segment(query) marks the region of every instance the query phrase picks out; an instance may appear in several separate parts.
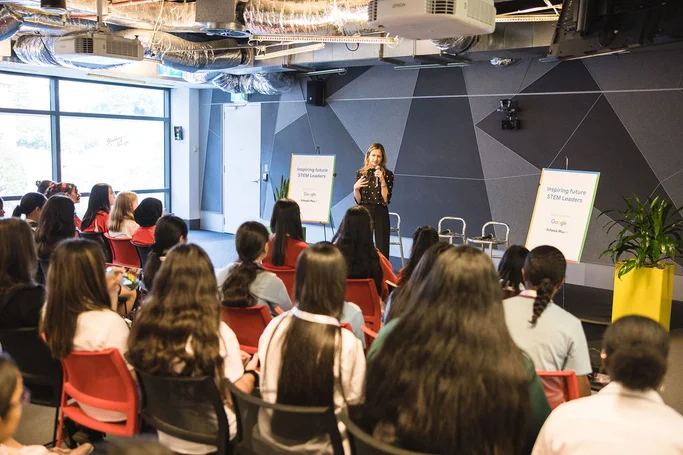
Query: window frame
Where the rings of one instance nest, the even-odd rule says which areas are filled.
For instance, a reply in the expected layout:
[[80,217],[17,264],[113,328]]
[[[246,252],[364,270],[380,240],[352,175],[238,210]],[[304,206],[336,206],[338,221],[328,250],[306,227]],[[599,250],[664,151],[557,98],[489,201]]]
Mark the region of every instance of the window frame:
[[[67,117],[153,121],[163,122],[164,128],[164,188],[125,189],[141,195],[155,193],[164,193],[164,205],[166,213],[172,213],[171,200],[171,121],[170,114],[171,92],[169,88],[132,84],[104,82],[44,75],[30,74],[0,70],[0,74],[5,74],[14,76],[49,79],[50,110],[41,110],[14,108],[0,108],[0,113],[15,114],[41,115],[50,117],[51,135],[52,181],[61,182],[61,117]],[[131,115],[93,113],[75,112],[61,112],[59,102],[59,81],[70,81],[111,86],[142,88],[150,90],[161,90],[164,94],[163,117]],[[4,201],[19,201],[23,195],[11,195],[1,195]],[[89,196],[90,192],[80,192],[83,197]]]

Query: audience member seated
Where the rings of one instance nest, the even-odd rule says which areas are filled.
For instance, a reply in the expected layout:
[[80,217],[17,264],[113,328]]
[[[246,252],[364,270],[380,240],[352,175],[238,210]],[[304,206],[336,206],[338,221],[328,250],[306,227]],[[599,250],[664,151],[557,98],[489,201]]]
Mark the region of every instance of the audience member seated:
[[[580,396],[590,396],[590,385],[587,375],[592,372],[586,338],[580,320],[551,301],[553,297],[564,283],[566,268],[565,256],[553,246],[540,246],[535,248],[527,255],[522,272],[526,289],[517,296],[507,299],[503,303],[506,324],[513,340],[532,360],[537,370],[557,371],[564,370],[574,370],[578,378]],[[550,404],[553,409],[564,401],[562,378],[542,378]]]
[[[116,311],[121,284],[122,268],[113,268],[109,273],[105,272],[105,259],[100,247],[95,243],[87,240],[71,239],[63,242],[55,249],[47,280],[47,296],[41,328],[45,334],[48,347],[55,358],[63,359],[73,351],[98,351],[110,348],[117,348],[122,355],[126,354],[129,330],[126,322]],[[91,417],[104,422],[116,422],[125,420],[125,413],[101,409],[81,404],[83,411]]]
[[355,206],[348,209],[332,242],[338,247],[344,256],[347,264],[347,279],[365,279],[370,278],[374,280],[378,293],[385,302],[389,294],[387,280],[396,283],[397,279],[392,270],[391,264],[374,246],[372,240],[372,228],[370,214],[367,209],[361,206]]
[[[46,197],[49,199],[54,196],[60,194],[64,194],[72,200],[74,204],[80,204],[81,196],[78,190],[77,186],[71,183],[52,183],[46,191]],[[81,219],[76,215],[74,207],[74,211],[73,215],[76,229],[81,229]]]
[[410,278],[400,286],[392,292],[383,315],[385,324],[404,315],[409,302],[412,300],[413,291],[419,287],[425,280],[428,276],[438,256],[454,246],[445,242],[438,242],[426,250],[417,266],[410,274]]
[[300,209],[298,204],[294,201],[290,199],[280,199],[274,206],[270,223],[270,228],[274,235],[271,238],[268,243],[267,255],[263,260],[263,264],[267,266],[283,266],[291,268],[295,268],[300,253],[309,246],[304,240],[304,236],[301,221]]
[[439,242],[439,236],[436,230],[430,226],[421,226],[416,229],[412,237],[413,241],[409,259],[407,265],[399,271],[397,284],[401,286],[407,283],[420,260],[425,252],[433,245]]
[[287,290],[281,279],[271,272],[263,270],[260,265],[267,252],[268,232],[265,226],[257,222],[245,222],[238,229],[235,236],[235,244],[239,261],[215,272],[221,292],[223,305],[234,307],[247,307],[257,305],[267,305],[273,317],[277,316],[276,306],[285,312],[292,308],[292,304]]
[[88,206],[83,218],[81,225],[81,231],[86,232],[95,232],[104,233],[108,231],[109,217],[111,207],[115,200],[115,195],[110,185],[104,183],[100,183],[93,186],[89,197]]
[[30,392],[24,388],[22,377],[17,367],[7,354],[0,354],[0,455],[46,455],[55,453],[67,453],[71,455],[83,455],[91,453],[93,449],[92,444],[84,444],[73,450],[59,449],[51,451],[44,447],[39,445],[25,446],[14,440],[13,436],[17,429],[23,413],[23,406],[30,404]]
[[[260,338],[258,352],[261,361],[261,391],[263,399],[267,402],[299,406],[334,406],[337,414],[343,411],[347,404],[357,403],[361,398],[365,368],[365,358],[361,343],[350,331],[341,328],[339,320],[344,306],[346,266],[344,256],[330,243],[321,243],[303,251],[298,261],[295,282],[295,292],[299,306],[271,321]],[[329,440],[314,440],[302,446],[288,448],[298,453],[316,454],[329,453]],[[259,431],[262,437],[277,444],[271,436],[271,423],[276,424],[272,412],[261,410],[258,421]],[[339,424],[345,448],[345,453],[351,453],[343,424]]]
[[49,198],[43,207],[37,228],[35,232],[37,248],[38,258],[42,260],[49,260],[56,246],[63,240],[75,237],[74,203],[70,198],[59,194]]
[[[235,334],[221,319],[217,285],[213,272],[213,267],[206,253],[199,246],[188,244],[179,244],[170,251],[155,281],[152,291],[143,308],[134,321],[129,342],[128,360],[137,369],[156,376],[187,376],[192,377],[207,376],[214,377],[224,400],[228,402],[229,394],[220,381],[225,377],[246,393],[252,393],[257,375],[254,371],[258,363],[258,356],[253,357],[244,370],[239,345]],[[218,448],[183,440],[159,431],[159,441],[174,452],[189,454],[203,454],[215,452]],[[231,408],[225,405],[232,437],[236,434],[236,417]]]
[[150,254],[144,268],[144,283],[147,290],[151,291],[155,277],[162,264],[169,250],[179,243],[187,243],[188,228],[185,222],[179,217],[172,215],[165,215],[157,221],[154,233],[154,243]]
[[0,196],[0,218],[4,217],[5,216],[4,203],[3,199]]
[[35,192],[29,192],[22,197],[20,202],[14,209],[12,216],[16,218],[21,218],[22,215],[25,215],[25,219],[34,231],[37,227],[41,211],[47,199],[43,194]]
[[363,407],[351,416],[376,438],[409,450],[438,454],[510,454],[529,453],[540,429],[550,410],[532,363],[514,343],[506,330],[497,273],[489,257],[475,247],[448,247],[438,258],[425,281],[413,292],[408,308],[410,316],[392,320],[380,332],[369,352]]
[[108,229],[109,235],[113,238],[132,238],[133,234],[139,227],[134,218],[134,211],[138,206],[138,198],[135,193],[123,191],[118,194],[112,207],[109,219]]
[[37,187],[36,191],[42,194],[47,196],[47,193],[50,187],[56,183],[51,180],[39,180],[35,182],[35,183]]
[[45,301],[45,289],[35,281],[38,264],[34,239],[34,234],[27,223],[19,219],[12,218],[0,220],[0,329],[15,329],[27,327],[38,327],[41,310]]
[[554,411],[543,426],[533,451],[533,455],[568,455],[573,454],[596,455],[609,454],[630,455],[653,454],[683,454],[683,417],[675,410],[665,404],[658,392],[667,369],[667,359],[669,351],[669,335],[656,321],[640,316],[626,316],[613,323],[605,332],[601,356],[612,381],[596,395],[565,403]]
[[523,246],[517,245],[512,245],[504,253],[498,266],[498,271],[502,288],[503,299],[505,299],[517,296],[520,292],[525,290],[524,281],[522,274],[522,270],[529,250]]
[[136,229],[132,236],[132,242],[140,245],[151,246],[154,242],[154,233],[156,223],[163,214],[163,206],[161,201],[155,198],[144,198],[134,211],[134,220],[140,227]]

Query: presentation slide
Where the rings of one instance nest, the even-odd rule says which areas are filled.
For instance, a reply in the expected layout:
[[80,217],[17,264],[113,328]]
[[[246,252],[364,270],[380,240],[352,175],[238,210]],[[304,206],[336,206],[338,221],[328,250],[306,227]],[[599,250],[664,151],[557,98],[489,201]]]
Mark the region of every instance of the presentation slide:
[[564,254],[567,261],[579,263],[580,261],[598,184],[600,174],[596,172],[543,169],[541,176],[535,205],[527,238],[526,247],[530,250],[537,246],[544,245],[551,245],[556,247]]
[[299,155],[293,154],[291,159],[289,193],[288,197],[296,201],[300,206],[302,222],[329,223],[336,156],[332,155]]

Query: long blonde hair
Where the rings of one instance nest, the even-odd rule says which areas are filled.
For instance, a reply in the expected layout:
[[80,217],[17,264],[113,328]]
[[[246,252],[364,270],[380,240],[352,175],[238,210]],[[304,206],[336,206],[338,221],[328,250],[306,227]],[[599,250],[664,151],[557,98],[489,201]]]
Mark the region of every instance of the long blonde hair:
[[121,231],[123,222],[125,219],[134,220],[134,207],[138,197],[136,193],[123,191],[116,196],[115,202],[110,213],[108,229],[116,232]]
[[362,173],[366,173],[373,168],[374,171],[374,166],[369,163],[369,159],[371,152],[375,150],[379,150],[382,154],[382,160],[379,166],[384,170],[386,170],[387,159],[385,150],[382,144],[378,143],[372,143],[366,152],[365,157],[364,165],[361,171]]

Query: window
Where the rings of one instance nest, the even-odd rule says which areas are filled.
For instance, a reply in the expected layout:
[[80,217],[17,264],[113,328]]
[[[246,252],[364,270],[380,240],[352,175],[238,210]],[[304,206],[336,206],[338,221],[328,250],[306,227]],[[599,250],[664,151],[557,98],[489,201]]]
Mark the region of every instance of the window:
[[170,127],[169,90],[163,89],[85,82],[50,77],[32,76],[0,72],[0,193],[7,207],[13,207],[24,193],[36,190],[35,181],[47,179],[76,184],[84,196],[76,211],[82,214],[87,207],[87,196],[94,183],[109,183],[116,192],[124,190],[142,192],[139,199],[153,195],[169,206],[169,147]]

